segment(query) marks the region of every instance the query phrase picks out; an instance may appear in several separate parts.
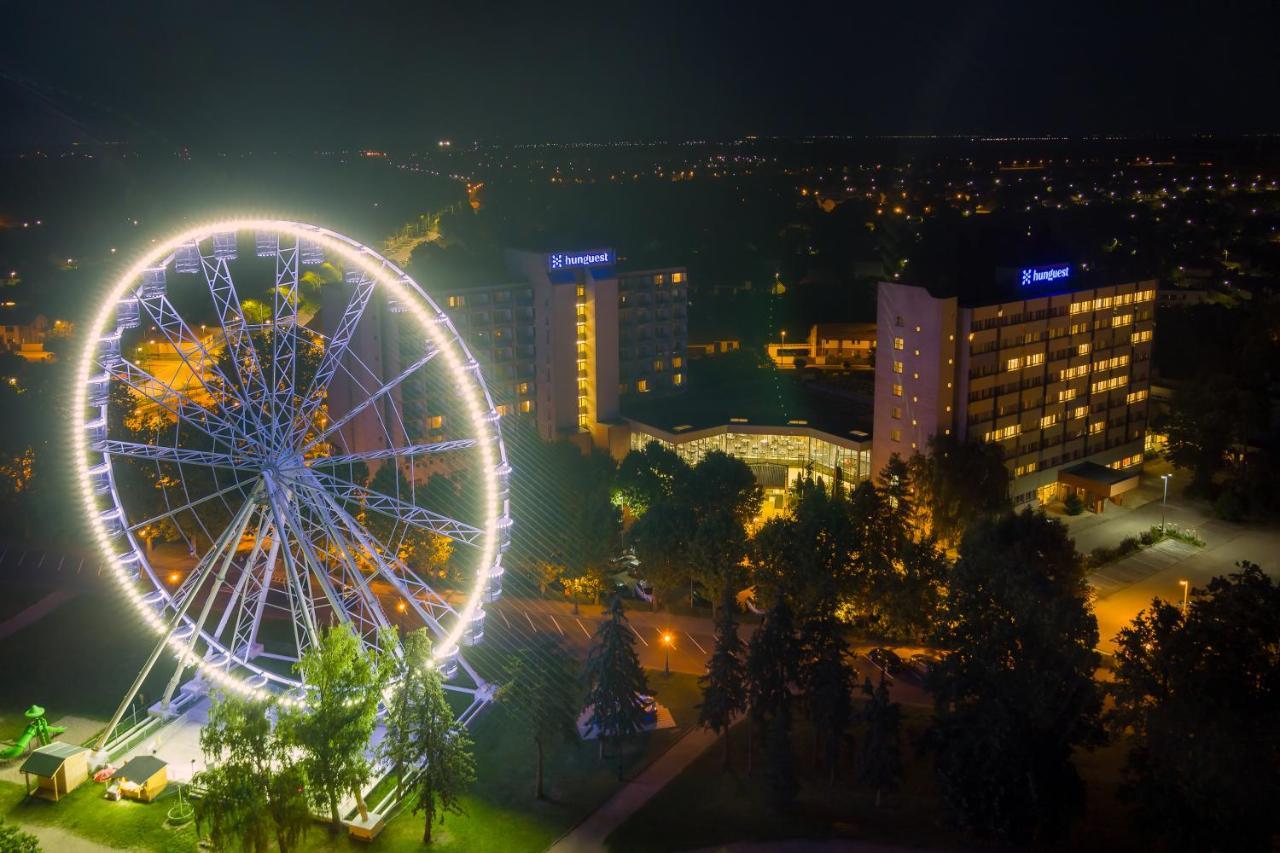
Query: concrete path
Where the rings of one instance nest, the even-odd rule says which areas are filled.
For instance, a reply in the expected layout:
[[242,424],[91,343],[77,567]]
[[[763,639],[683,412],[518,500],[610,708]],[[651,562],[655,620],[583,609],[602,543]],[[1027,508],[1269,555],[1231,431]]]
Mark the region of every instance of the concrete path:
[[30,626],[77,595],[79,590],[64,587],[59,587],[42,598],[0,624],[0,641]]
[[550,847],[550,853],[594,853],[605,850],[605,840],[610,834],[707,749],[719,739],[715,733],[707,729],[699,727],[686,734],[665,753],[624,786],[599,808]]
[[37,837],[42,850],[48,853],[96,853],[100,851],[112,851],[112,853],[120,853],[120,848],[109,847],[74,834],[55,826],[31,825],[18,824],[23,830]]

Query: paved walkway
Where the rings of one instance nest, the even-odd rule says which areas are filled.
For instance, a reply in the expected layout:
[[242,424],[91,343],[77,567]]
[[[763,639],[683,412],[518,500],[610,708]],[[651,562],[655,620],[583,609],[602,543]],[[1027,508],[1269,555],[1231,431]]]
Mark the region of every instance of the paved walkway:
[[0,641],[20,631],[33,624],[78,594],[78,590],[65,587],[59,587],[42,598],[0,624]]
[[627,783],[604,804],[550,847],[550,853],[594,853],[605,850],[606,838],[676,776],[719,739],[715,733],[699,726],[688,733],[635,778]]
[[52,853],[98,853],[100,851],[111,851],[111,853],[121,853],[121,849],[100,844],[55,826],[18,824],[23,830],[37,837],[42,850]]

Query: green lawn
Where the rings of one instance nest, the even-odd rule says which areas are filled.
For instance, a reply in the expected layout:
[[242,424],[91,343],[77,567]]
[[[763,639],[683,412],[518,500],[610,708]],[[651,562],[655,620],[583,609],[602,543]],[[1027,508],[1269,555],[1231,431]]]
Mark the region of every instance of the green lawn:
[[103,797],[104,785],[87,780],[76,790],[56,803],[33,797],[25,797],[23,785],[0,781],[0,813],[9,823],[52,825],[112,847],[150,850],[159,853],[187,853],[195,849],[196,835],[190,824],[180,829],[169,828],[166,819],[167,812],[176,802],[176,788],[171,786],[156,802],[145,804],[127,800],[109,801]]
[[[533,752],[526,727],[497,706],[484,711],[474,728],[478,781],[465,803],[466,816],[448,816],[444,825],[436,827],[435,851],[540,851],[605,801],[619,787],[618,761],[599,761],[595,742],[569,744],[548,755],[546,771],[547,800],[539,801],[532,796]],[[22,786],[0,782],[0,815],[16,823],[51,824],[107,845],[159,851],[192,851],[196,844],[192,829],[176,831],[166,827],[166,814],[173,801],[172,786],[166,798],[151,805],[103,800],[103,785],[88,782],[58,804],[32,798],[24,800]],[[648,675],[659,701],[671,709],[678,728],[641,736],[622,749],[623,774],[631,777],[653,760],[694,724],[699,696],[695,676],[675,673],[668,679],[653,671]],[[406,807],[371,845],[332,835],[317,823],[304,848],[317,851],[398,850],[420,847],[423,819]]]
[[[930,759],[916,747],[931,714],[926,708],[904,708],[903,754],[905,770],[902,788],[885,798],[877,810],[873,792],[853,783],[851,766],[842,766],[836,785],[828,787],[826,775],[816,772],[811,731],[803,721],[796,724],[796,765],[802,781],[802,792],[790,812],[778,813],[769,804],[760,772],[746,776],[746,729],[741,724],[732,731],[731,769],[721,770],[721,751],[715,747],[699,758],[608,838],[610,853],[622,853],[712,848],[736,841],[768,842],[789,839],[843,839],[942,849],[997,849],[950,827],[935,785]],[[1121,743],[1076,758],[1088,791],[1086,814],[1076,825],[1068,849],[1134,849],[1123,806],[1116,801],[1115,790],[1125,746]]]

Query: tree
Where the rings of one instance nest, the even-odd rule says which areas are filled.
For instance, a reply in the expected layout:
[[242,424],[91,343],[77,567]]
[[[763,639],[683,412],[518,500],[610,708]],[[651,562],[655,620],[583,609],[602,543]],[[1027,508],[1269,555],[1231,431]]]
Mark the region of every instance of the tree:
[[863,684],[862,691],[868,697],[862,713],[866,728],[862,746],[858,754],[858,774],[861,782],[875,788],[875,806],[880,808],[883,792],[896,788],[902,774],[900,725],[901,717],[899,705],[891,701],[885,676],[882,672],[878,684],[874,689],[869,678]]
[[1196,494],[1212,496],[1214,476],[1225,467],[1227,451],[1239,437],[1244,426],[1241,422],[1239,394],[1232,377],[1220,374],[1207,374],[1180,386],[1174,393],[1166,426],[1168,441],[1166,456],[1174,465],[1192,471],[1191,491]]
[[840,756],[850,722],[852,673],[846,659],[848,647],[841,633],[841,627],[835,617],[829,615],[809,619],[803,624],[799,643],[801,652],[798,670],[798,679],[809,718],[814,728],[817,766],[827,766],[829,785],[833,785]]
[[[778,598],[749,642],[745,671],[747,688],[748,719],[752,726],[760,726],[764,737],[765,773],[774,802],[779,806],[787,804],[796,792],[790,742],[792,685],[796,679],[798,652],[791,612],[785,598]],[[748,768],[750,772],[751,729],[748,731]]]
[[620,599],[614,597],[609,609],[609,618],[603,620],[596,632],[594,642],[587,659],[585,673],[587,683],[586,700],[589,711],[587,726],[595,731],[599,739],[600,757],[604,757],[605,741],[613,742],[642,730],[645,716],[645,697],[650,691],[634,647],[635,636],[630,629]]
[[512,657],[506,682],[498,693],[499,700],[511,710],[512,714],[528,724],[536,756],[534,790],[536,799],[544,799],[544,759],[546,750],[557,743],[572,742],[578,737],[577,721],[581,707],[577,688],[578,678],[576,662],[557,638],[551,635],[536,635],[528,646]]
[[997,516],[1010,508],[1008,493],[1010,478],[1000,445],[971,438],[962,441],[953,435],[935,435],[929,439],[927,455],[914,455],[909,463],[918,508],[927,519],[934,535],[945,543],[958,543],[968,526],[980,519]]
[[198,822],[209,827],[211,840],[218,849],[264,850],[273,836],[281,852],[298,847],[313,821],[307,805],[301,773],[291,753],[273,731],[270,717],[275,705],[234,696],[217,696],[209,709],[208,719],[200,734],[200,744],[208,768],[199,775],[204,793],[195,803]]
[[1177,849],[1268,849],[1280,826],[1275,804],[1280,801],[1280,738],[1274,724],[1280,716],[1280,586],[1252,563],[1243,562],[1238,573],[1212,579],[1206,589],[1192,592],[1185,615],[1177,605],[1157,599],[1117,635],[1115,680],[1110,689],[1115,705],[1107,720],[1115,733],[1132,736],[1122,794],[1135,804],[1143,836],[1158,838]]
[[431,843],[432,826],[438,814],[441,824],[447,813],[464,814],[459,800],[476,777],[470,737],[465,727],[457,721],[446,699],[438,666],[432,655],[432,644],[424,628],[405,637],[404,652],[386,719],[387,732],[381,747],[381,756],[400,769],[401,778],[410,773],[417,796],[413,813],[424,813],[423,844]]
[[40,853],[41,848],[38,839],[33,835],[24,831],[18,827],[7,823],[0,817],[0,850],[4,853]]
[[859,595],[860,585],[853,556],[855,542],[854,515],[843,489],[829,488],[807,476],[795,485],[795,504],[789,516],[771,519],[762,526],[749,544],[758,600],[770,603],[785,598],[792,610],[807,617],[821,613],[834,613],[841,599]]
[[731,605],[735,594],[743,585],[743,563],[747,547],[747,537],[744,523],[735,516],[730,506],[712,506],[696,521],[692,537],[688,547],[694,578],[702,587],[713,604],[727,598]]
[[633,450],[624,457],[618,468],[617,487],[623,505],[633,516],[640,517],[653,505],[684,489],[691,472],[689,467],[677,453],[654,440],[639,450]]
[[301,757],[299,763],[308,783],[308,794],[314,803],[330,812],[332,831],[340,831],[342,825],[337,803],[350,792],[359,800],[362,787],[368,782],[372,771],[366,752],[375,724],[380,696],[390,672],[390,655],[365,647],[345,623],[326,630],[318,645],[310,646],[295,667],[307,689],[305,707],[290,706],[282,709],[279,725],[285,742],[299,750]]
[[687,591],[691,573],[689,554],[695,529],[695,520],[686,505],[674,500],[661,500],[650,506],[643,516],[637,519],[631,530],[631,538],[645,578],[653,585],[655,594],[654,607],[666,599]]
[[1089,605],[1089,592],[1082,563],[1063,524],[1029,510],[979,522],[963,539],[935,641],[950,652],[928,679],[936,700],[930,734],[941,791],[959,822],[979,834],[996,834],[1018,845],[1057,837],[1083,805],[1082,786],[1071,757],[1075,749],[1101,743],[1100,694],[1093,676],[1099,662],[1097,625]]
[[738,634],[733,595],[726,590],[715,625],[715,646],[708,662],[706,673],[698,678],[702,694],[702,702],[699,706],[699,725],[711,729],[723,738],[722,766],[727,768],[729,756],[728,732],[735,716],[746,709],[746,696],[744,646]]
[[[716,450],[708,452],[692,469],[691,476],[685,482],[687,489],[687,501],[698,515],[716,509],[727,508],[740,524],[748,524],[759,513],[763,498],[763,492],[749,466],[740,459],[729,455],[721,451]],[[682,482],[677,480],[677,488]]]

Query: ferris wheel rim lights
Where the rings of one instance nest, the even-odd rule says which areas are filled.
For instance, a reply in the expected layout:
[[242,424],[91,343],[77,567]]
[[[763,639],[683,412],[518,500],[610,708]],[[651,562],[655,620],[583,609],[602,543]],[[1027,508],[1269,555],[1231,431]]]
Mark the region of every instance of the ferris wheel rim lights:
[[[467,346],[444,313],[413,278],[374,249],[330,229],[286,219],[250,217],[215,220],[185,230],[147,249],[108,289],[85,336],[76,371],[71,426],[81,498],[95,542],[118,584],[154,633],[166,636],[166,644],[179,659],[189,654],[190,647],[166,626],[144,597],[153,593],[138,590],[128,567],[142,558],[131,532],[125,531],[130,545],[128,553],[116,553],[90,472],[93,449],[88,427],[100,419],[105,407],[90,406],[89,392],[90,379],[100,370],[97,361],[100,341],[121,331],[114,320],[118,303],[129,296],[147,270],[171,263],[180,248],[227,232],[268,231],[310,241],[339,256],[347,270],[359,269],[409,313],[441,354],[466,410],[471,429],[485,440],[476,441],[484,474],[485,517],[483,543],[474,582],[456,622],[444,637],[436,639],[433,655],[440,662],[457,655],[467,626],[481,610],[486,587],[501,555],[499,544],[506,517],[498,481],[502,470],[509,469],[491,396]],[[242,679],[193,655],[198,673],[217,685],[260,700],[273,695],[261,687],[246,683],[255,676]],[[300,701],[293,690],[274,695],[285,704],[296,704]]]

